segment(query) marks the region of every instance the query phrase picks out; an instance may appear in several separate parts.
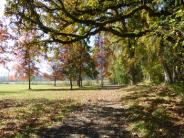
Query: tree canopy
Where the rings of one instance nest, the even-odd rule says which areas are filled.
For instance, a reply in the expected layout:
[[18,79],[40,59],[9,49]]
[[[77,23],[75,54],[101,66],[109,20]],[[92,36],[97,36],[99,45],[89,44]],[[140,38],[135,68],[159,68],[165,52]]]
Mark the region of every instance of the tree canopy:
[[[37,30],[42,34],[47,34],[49,39],[44,39],[43,41],[49,42],[68,43],[76,41],[87,38],[98,33],[102,31],[111,33],[117,36],[122,37],[138,37],[142,36],[159,28],[159,24],[153,22],[161,19],[162,21],[158,23],[165,23],[163,22],[169,18],[167,17],[173,17],[178,12],[182,12],[177,10],[183,2],[179,0],[177,0],[178,2],[173,1],[155,0],[115,0],[111,1],[107,0],[85,0],[87,1],[79,0],[51,0],[47,1],[41,0],[31,0],[27,1],[21,0],[8,0],[6,7],[6,14],[12,17],[11,19],[12,23],[14,23],[20,28],[33,28]],[[135,20],[139,27],[135,27],[133,26],[127,29],[126,27],[131,19]]]
[[[87,43],[91,36],[96,36],[96,40],[92,41],[99,41],[103,38],[108,41],[104,44],[111,52],[110,56],[105,57],[106,62],[105,73],[112,80],[117,80],[134,84],[145,79],[157,80],[153,82],[159,82],[164,80],[167,82],[173,82],[176,80],[182,80],[183,78],[179,77],[183,72],[183,59],[184,21],[184,4],[183,0],[114,0],[112,1],[106,0],[31,0],[27,1],[23,0],[7,0],[6,9],[6,14],[10,19],[12,25],[19,33],[29,30],[34,30],[36,33],[36,39],[31,43],[40,44],[46,44],[47,47],[56,48],[52,45],[60,45],[59,48],[64,49],[69,49],[70,52],[60,52],[60,54],[75,58],[70,59],[72,64],[70,73],[67,75],[69,76],[80,70],[80,68],[74,68],[77,62],[77,57],[82,55],[80,43],[76,48],[77,43],[83,42]],[[93,50],[97,49],[96,52],[91,55],[90,51],[85,51],[89,58],[87,62],[91,62],[91,57],[101,51],[96,46]],[[85,56],[82,56],[79,61],[80,65],[86,65]],[[71,65],[66,62],[65,69]],[[123,73],[117,73],[120,69]],[[117,60],[108,61],[113,58]],[[93,61],[95,63],[98,58]],[[95,65],[90,65],[90,68]],[[101,39],[97,39],[98,36]]]

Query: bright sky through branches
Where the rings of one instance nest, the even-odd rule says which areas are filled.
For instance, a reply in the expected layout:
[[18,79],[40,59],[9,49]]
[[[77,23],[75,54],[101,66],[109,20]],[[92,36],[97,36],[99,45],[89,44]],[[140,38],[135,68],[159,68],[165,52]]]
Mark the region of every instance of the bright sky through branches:
[[4,1],[6,0],[0,0],[0,17],[2,17],[4,13],[4,6],[6,2]]
[[[4,13],[4,8],[6,1],[4,0],[0,0],[0,18],[1,20]],[[1,76],[3,76],[8,74],[8,70],[4,68],[4,67],[0,65],[0,72]]]
[[[14,62],[11,62],[11,64],[10,62],[8,66],[9,70],[9,71],[7,69],[2,65],[0,65],[0,76],[7,76],[9,73],[8,73],[10,71],[10,75],[12,72],[12,68],[14,64]],[[6,2],[6,0],[0,0],[0,20],[3,20],[3,18],[6,19],[2,16],[4,15],[4,10]],[[42,61],[39,66],[40,66],[41,69],[42,67],[42,72],[48,72],[49,66],[45,61]],[[92,48],[94,45],[95,39],[94,41],[95,37],[96,36],[92,36],[90,39],[90,43],[88,43]],[[9,45],[11,43],[10,41]]]
[[[8,76],[10,70],[10,76],[12,72],[13,74],[12,69],[13,64],[14,66],[14,62],[10,62],[12,63],[9,63],[9,67],[8,65],[9,71],[2,65],[0,65],[0,76]],[[0,0],[0,19],[3,19],[5,4],[6,4],[6,0]],[[48,67],[47,68],[46,63],[44,63],[40,65],[42,67],[42,71],[45,72],[49,72],[47,71]],[[10,41],[9,45],[11,43]]]

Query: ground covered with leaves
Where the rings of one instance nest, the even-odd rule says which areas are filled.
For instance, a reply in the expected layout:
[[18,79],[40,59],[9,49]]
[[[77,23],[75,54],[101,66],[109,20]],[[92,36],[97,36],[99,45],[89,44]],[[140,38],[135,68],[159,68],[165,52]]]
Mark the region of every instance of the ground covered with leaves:
[[[160,137],[184,138],[184,113],[183,90],[176,86],[171,87],[169,86],[142,86],[131,86],[122,88],[112,87],[106,87],[103,89],[94,89],[92,90],[88,89],[68,91],[68,90],[59,91],[59,89],[52,90],[50,89],[41,91],[37,89],[24,93],[24,92],[14,94],[4,97],[5,95],[1,96],[0,105],[0,137],[8,137],[27,138],[38,137],[43,138],[72,137],[111,138],[118,138],[151,137],[155,138]],[[57,96],[50,96],[55,94]]]
[[122,97],[121,101],[125,111],[124,112],[124,116],[126,116],[126,118],[127,130],[130,131],[135,134],[139,137],[151,137],[155,138],[159,137],[172,138],[183,138],[184,136],[184,104],[182,95],[179,95],[184,93],[184,91],[180,91],[180,93],[170,87],[162,86],[154,86],[150,87],[141,86],[137,87],[134,87],[130,89],[127,89],[127,93],[126,95]]
[[41,128],[47,128],[62,124],[62,121],[63,117],[67,115],[68,113],[77,108],[78,105],[69,100],[68,101],[64,100],[49,100],[45,99],[29,100],[15,100],[7,99],[5,100],[1,100],[0,103],[0,137],[18,137],[16,138],[25,137],[32,137],[36,136],[36,132],[37,134]]

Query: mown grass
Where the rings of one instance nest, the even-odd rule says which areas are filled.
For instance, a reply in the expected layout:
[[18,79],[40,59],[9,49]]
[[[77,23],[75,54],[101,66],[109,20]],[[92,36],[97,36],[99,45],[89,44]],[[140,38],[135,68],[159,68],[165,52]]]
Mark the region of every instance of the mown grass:
[[127,95],[123,97],[122,98],[122,104],[126,110],[125,109],[125,114],[127,121],[127,130],[130,131],[139,137],[152,138],[167,137],[180,138],[184,137],[184,106],[183,101],[181,95],[178,95],[178,93],[169,87],[163,86],[151,86],[153,87],[137,86],[139,87],[134,87],[125,91],[127,91]]
[[113,90],[118,88],[114,87],[106,88],[101,89],[100,87],[84,87],[79,89],[76,85],[74,88],[74,90],[70,90],[70,87],[63,86],[59,86],[55,87],[51,85],[32,85],[32,90],[28,90],[27,87],[27,85],[21,84],[0,84],[0,100],[3,99],[13,99],[18,100],[25,99],[23,100],[29,99],[27,100],[34,99],[43,99],[41,98],[52,100],[56,100],[67,99],[76,101],[79,103],[84,103],[90,100],[90,101],[97,100],[102,98],[107,99],[111,98],[112,97],[108,97],[106,96],[107,92],[113,94],[113,97],[118,97],[118,94],[114,94],[113,92],[115,91]]

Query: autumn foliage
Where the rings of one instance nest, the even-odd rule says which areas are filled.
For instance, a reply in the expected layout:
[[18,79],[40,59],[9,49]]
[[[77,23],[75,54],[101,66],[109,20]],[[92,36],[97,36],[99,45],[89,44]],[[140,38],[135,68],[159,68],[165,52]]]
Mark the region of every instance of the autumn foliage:
[[16,66],[14,66],[14,68],[16,71],[16,76],[21,80],[25,80],[26,78],[29,82],[29,85],[34,76],[38,75],[39,71],[38,73],[39,70],[36,64],[38,63],[38,56],[40,56],[40,54],[39,45],[35,45],[33,42],[35,34],[36,35],[34,31],[30,31],[32,32],[23,33],[23,35],[19,38],[14,47],[13,52],[15,56],[17,62],[18,62]]
[[8,49],[6,44],[7,40],[11,38],[9,33],[8,32],[7,28],[6,27],[3,23],[4,22],[0,21],[0,63],[5,64],[8,59],[5,54],[7,52],[7,48]]

